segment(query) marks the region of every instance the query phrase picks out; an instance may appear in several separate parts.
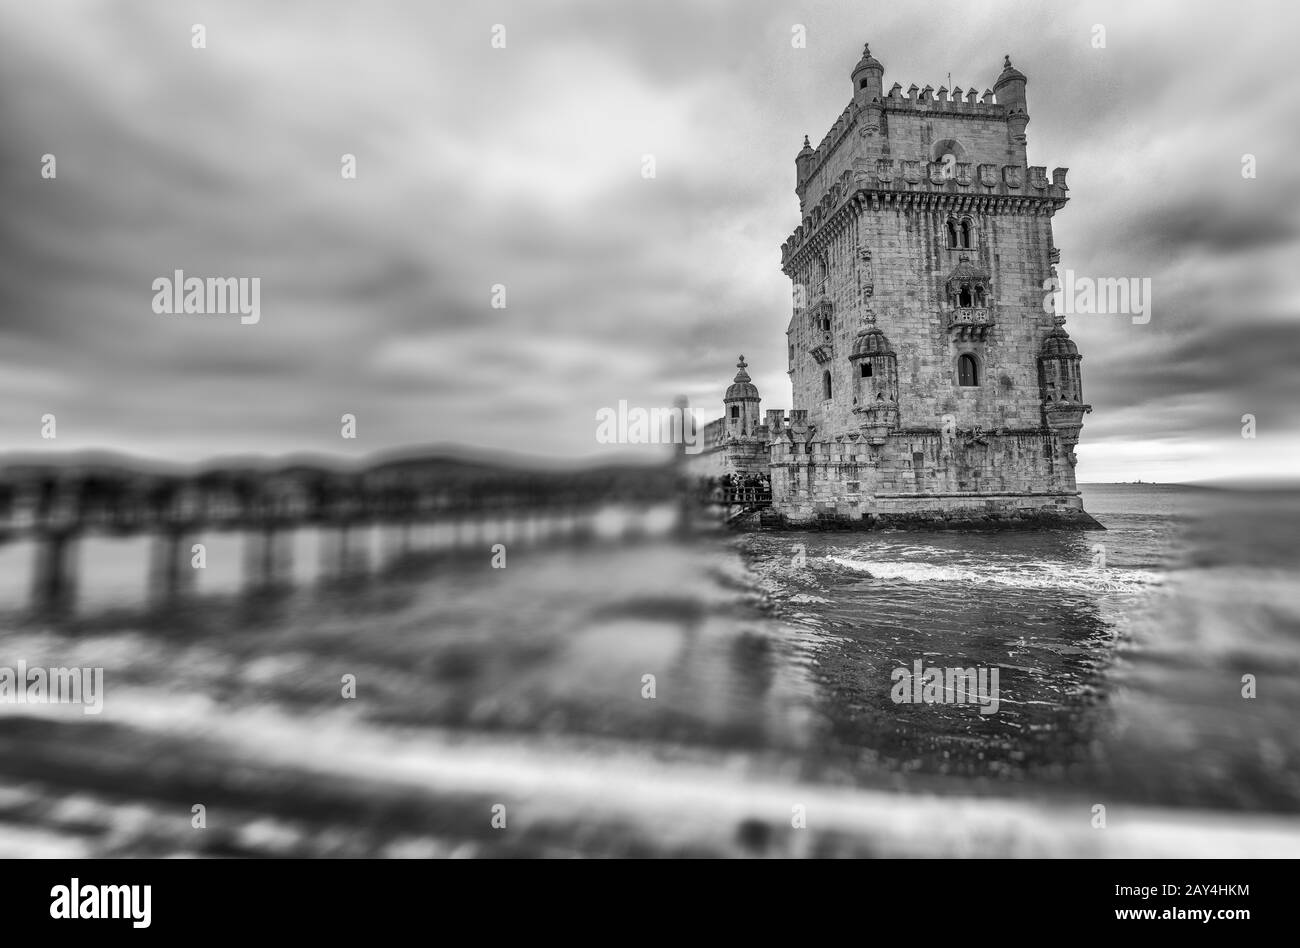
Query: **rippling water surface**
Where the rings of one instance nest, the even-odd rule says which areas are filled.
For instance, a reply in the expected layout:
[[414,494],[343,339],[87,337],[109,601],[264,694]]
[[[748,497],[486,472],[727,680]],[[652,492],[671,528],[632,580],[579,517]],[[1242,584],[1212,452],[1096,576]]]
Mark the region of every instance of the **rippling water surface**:
[[[358,855],[683,851],[661,819],[656,786],[716,803],[750,781],[781,780],[800,786],[898,794],[897,800],[950,795],[1018,800],[1093,799],[1158,807],[1278,814],[1300,811],[1295,710],[1300,699],[1299,495],[1134,485],[1085,487],[1085,503],[1107,532],[719,533],[685,544],[664,537],[631,544],[512,544],[507,569],[490,569],[491,552],[452,554],[359,582],[316,582],[307,567],[295,592],[250,599],[233,594],[236,554],[212,556],[204,593],[182,609],[150,614],[135,603],[141,553],[103,544],[82,551],[87,606],[74,621],[37,622],[14,613],[0,642],[0,664],[103,666],[107,692],[103,714],[87,717],[68,707],[0,706],[0,841],[8,854],[159,853]],[[920,659],[928,666],[999,668],[999,713],[982,716],[974,705],[894,704],[889,673]],[[503,801],[520,832],[492,835],[486,814]],[[736,838],[761,849],[766,831],[747,821]],[[190,823],[193,804],[207,806],[211,828],[197,834]],[[21,550],[0,553],[15,588]],[[1258,698],[1242,698],[1242,675],[1256,675]],[[617,819],[593,818],[600,806],[621,807]],[[346,675],[356,676],[356,698],[340,694]]]
[[[1115,485],[1085,489],[1086,507],[1109,528],[1101,532],[806,534],[758,535],[747,542],[756,572],[790,620],[818,633],[819,710],[831,733],[823,752],[853,767],[861,779],[899,773],[928,787],[950,788],[952,776],[999,793],[1007,782],[1068,789],[1159,804],[1293,811],[1300,805],[1294,708],[1300,696],[1300,583],[1295,538],[1300,521],[1300,496],[1290,493],[1244,494],[1176,487]],[[888,671],[920,659],[936,667],[1000,666],[1000,713],[983,717],[968,705],[899,706],[887,693]],[[1241,697],[1245,674],[1256,675],[1259,698]]]

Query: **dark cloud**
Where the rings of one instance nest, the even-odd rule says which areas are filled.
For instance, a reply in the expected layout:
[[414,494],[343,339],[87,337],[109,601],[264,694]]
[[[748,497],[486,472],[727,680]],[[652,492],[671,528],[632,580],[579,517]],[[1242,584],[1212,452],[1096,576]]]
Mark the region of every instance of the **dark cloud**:
[[1300,198],[1284,194],[1282,206],[1277,205],[1277,195],[1257,191],[1246,197],[1233,199],[1221,194],[1202,195],[1198,201],[1192,194],[1183,200],[1168,199],[1163,205],[1148,208],[1143,218],[1126,220],[1125,230],[1112,236],[1115,242],[1139,259],[1148,261],[1162,268],[1186,260],[1189,255],[1212,256],[1247,254],[1259,249],[1287,243],[1300,238]]
[[[1273,461],[1298,442],[1280,406],[1294,403],[1295,295],[1282,277],[1296,248],[1299,124],[1285,82],[1292,59],[1279,7],[1200,7],[1193,17],[1177,5],[969,3],[885,10],[860,5],[674,1],[637,7],[585,2],[473,5],[297,3],[5,5],[0,16],[0,390],[0,434],[14,450],[45,449],[35,418],[57,409],[61,448],[105,447],[185,460],[217,453],[378,450],[440,440],[575,457],[593,453],[595,409],[618,402],[663,404],[680,392],[715,412],[742,350],[768,407],[789,406],[784,337],[790,300],[777,249],[798,221],[792,162],[804,132],[818,141],[849,99],[849,72],[867,38],[886,68],[886,82],[990,87],[1007,52],[1029,76],[1031,161],[1070,168],[1072,202],[1055,221],[1063,265],[1089,276],[1151,276],[1157,309],[1146,327],[1115,317],[1073,317],[1093,406],[1079,462],[1083,479],[1190,476],[1245,462],[1213,447],[1249,405],[1275,413]],[[179,268],[191,275],[261,276],[263,312],[258,326],[152,314],[150,282]],[[362,439],[346,444],[336,436],[342,410],[360,414]],[[57,154],[59,179],[39,178],[41,154]],[[1241,179],[1241,154],[1258,156],[1259,178]],[[207,25],[208,49],[190,47],[191,24]],[[357,180],[339,177],[342,154],[357,155]],[[490,48],[492,24],[507,25],[507,49]],[[508,308],[488,306],[494,283],[507,285]],[[793,25],[807,27],[807,49],[791,47]],[[657,177],[642,179],[642,155],[655,155]],[[1090,43],[1096,25],[1106,26],[1106,48]]]

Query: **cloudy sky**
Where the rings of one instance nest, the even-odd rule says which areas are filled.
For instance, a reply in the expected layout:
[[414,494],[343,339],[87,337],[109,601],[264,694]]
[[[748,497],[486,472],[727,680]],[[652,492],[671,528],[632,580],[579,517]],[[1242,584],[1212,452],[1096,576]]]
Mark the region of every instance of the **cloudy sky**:
[[[1080,480],[1181,480],[1290,474],[1300,453],[1297,252],[1300,248],[1300,113],[1292,87],[1298,15],[1285,3],[768,3],[762,2],[298,3],[51,3],[0,3],[0,443],[5,451],[100,448],[189,461],[221,453],[372,452],[404,445],[450,442],[550,456],[596,456],[595,410],[618,403],[665,404],[681,392],[711,418],[742,350],[767,408],[790,407],[783,342],[791,290],[779,267],[779,246],[797,223],[793,158],[806,132],[817,142],[852,96],[848,75],[866,39],[886,68],[885,83],[991,87],[1006,52],[1028,77],[1030,163],[1070,167],[1071,204],[1055,219],[1062,266],[1082,275],[1151,277],[1155,304],[1147,326],[1121,316],[1073,316],[1068,327],[1084,353],[1085,394],[1094,406],[1079,451]],[[152,281],[179,268],[190,275],[261,277],[261,321],[154,314]],[[358,416],[358,440],[340,439],[342,413]],[[41,440],[41,415],[57,415],[57,440]],[[1258,438],[1240,437],[1242,414],[1257,415]],[[356,155],[356,180],[340,175],[343,154]],[[56,156],[57,178],[41,178],[43,155]],[[506,308],[489,306],[496,283],[506,285]],[[206,49],[192,48],[192,25],[206,27]],[[792,47],[793,25],[807,27],[807,48]],[[1241,175],[1245,153],[1256,156],[1258,178]],[[505,49],[492,47],[494,24],[505,25]],[[654,155],[656,177],[642,178],[644,154]]]

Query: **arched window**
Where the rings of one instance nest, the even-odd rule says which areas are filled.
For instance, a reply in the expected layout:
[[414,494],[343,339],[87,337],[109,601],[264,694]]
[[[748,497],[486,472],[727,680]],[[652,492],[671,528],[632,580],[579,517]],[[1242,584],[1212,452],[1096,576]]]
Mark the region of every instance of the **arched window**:
[[977,361],[973,355],[964,352],[958,359],[958,380],[960,386],[970,387],[979,385]]
[[960,245],[961,249],[970,249],[972,246],[972,239],[973,233],[972,222],[970,218],[963,218],[960,223]]
[[964,308],[968,308],[972,306],[972,298],[970,284],[963,283],[961,285],[958,297],[958,306]]
[[956,163],[966,162],[966,149],[955,139],[944,139],[934,144],[931,150],[931,160],[949,167]]
[[873,367],[871,363],[865,361],[861,363],[861,377],[865,378],[873,376]]
[[953,249],[958,249],[958,235],[956,223],[951,219],[947,221],[948,248]]
[[730,417],[732,421],[739,420],[740,414],[740,408],[736,405],[731,405],[730,408]]
[[823,395],[824,399],[832,399],[832,388],[831,375],[829,371],[825,371],[823,374]]
[[977,284],[975,288],[975,306],[980,307],[985,307],[986,303],[986,297],[984,287],[981,285]]

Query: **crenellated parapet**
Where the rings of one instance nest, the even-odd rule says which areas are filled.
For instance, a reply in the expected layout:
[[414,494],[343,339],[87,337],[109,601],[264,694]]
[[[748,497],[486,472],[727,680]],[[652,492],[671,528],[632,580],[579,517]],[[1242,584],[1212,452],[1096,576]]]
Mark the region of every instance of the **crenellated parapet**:
[[768,433],[770,458],[771,464],[798,463],[805,458],[814,440],[816,428],[808,423],[808,410],[792,409],[787,416],[779,410],[771,410],[767,412],[765,427]]
[[1006,113],[1005,107],[998,103],[993,90],[985,89],[981,97],[974,87],[964,92],[960,86],[950,90],[941,85],[937,91],[929,85],[919,89],[914,83],[904,92],[902,86],[896,81],[883,101],[886,111],[946,112],[955,115],[969,115],[990,118],[1003,118]]

